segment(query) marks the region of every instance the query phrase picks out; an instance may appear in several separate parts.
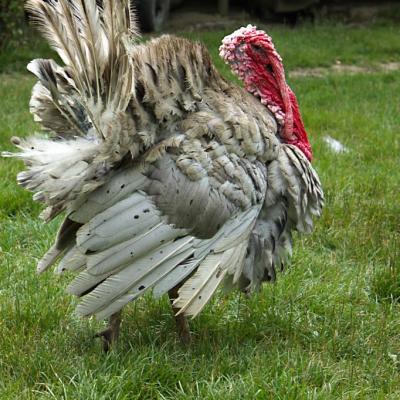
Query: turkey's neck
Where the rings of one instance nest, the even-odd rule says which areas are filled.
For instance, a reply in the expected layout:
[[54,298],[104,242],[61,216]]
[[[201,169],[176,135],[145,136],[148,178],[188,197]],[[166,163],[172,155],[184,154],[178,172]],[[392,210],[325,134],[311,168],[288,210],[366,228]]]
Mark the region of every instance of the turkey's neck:
[[295,95],[286,82],[283,68],[281,63],[277,61],[270,63],[266,66],[261,63],[252,63],[251,68],[249,68],[244,80],[245,88],[256,96],[260,98],[261,103],[265,105],[274,115],[278,123],[282,128],[280,134],[282,140],[286,143],[295,145],[304,153],[309,160],[312,158],[311,147],[309,143],[299,109],[297,100]]

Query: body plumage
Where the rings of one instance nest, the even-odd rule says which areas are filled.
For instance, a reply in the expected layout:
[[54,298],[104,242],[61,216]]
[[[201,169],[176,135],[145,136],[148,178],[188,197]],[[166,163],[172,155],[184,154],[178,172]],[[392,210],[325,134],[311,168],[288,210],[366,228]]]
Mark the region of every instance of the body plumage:
[[[96,315],[99,319],[112,317],[112,327],[122,307],[150,289],[157,297],[169,292],[177,318],[200,313],[222,281],[247,292],[257,289],[263,281],[273,281],[291,253],[291,231],[311,232],[312,217],[320,214],[323,203],[322,189],[317,175],[309,162],[311,152],[303,126],[289,121],[298,111],[292,95],[282,85],[276,84],[274,102],[268,105],[268,91],[255,91],[255,80],[244,80],[247,91],[226,81],[215,68],[205,47],[201,44],[168,35],[138,45],[134,14],[127,0],[106,0],[100,5],[94,0],[28,0],[27,9],[43,34],[58,52],[65,65],[61,67],[51,60],[34,60],[27,68],[40,79],[33,90],[30,107],[35,118],[50,137],[13,138],[21,152],[7,155],[21,158],[29,168],[18,175],[18,183],[35,193],[33,198],[47,205],[41,217],[47,221],[64,211],[65,217],[54,244],[38,264],[38,271],[42,272],[59,261],[55,271],[76,273],[66,291],[82,298],[76,310],[82,316]],[[220,51],[235,66],[235,49],[251,58],[251,51],[236,44]],[[233,38],[251,36],[256,30],[248,27]],[[277,66],[271,73],[282,80]],[[107,343],[111,340],[108,331],[103,334]]]

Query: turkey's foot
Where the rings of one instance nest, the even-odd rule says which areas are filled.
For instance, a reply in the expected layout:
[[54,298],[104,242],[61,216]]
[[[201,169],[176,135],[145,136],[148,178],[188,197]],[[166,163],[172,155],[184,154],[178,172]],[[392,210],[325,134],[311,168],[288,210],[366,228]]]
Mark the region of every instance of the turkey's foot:
[[190,345],[191,341],[191,337],[189,325],[188,321],[185,315],[181,314],[177,315],[180,309],[173,306],[173,303],[176,298],[178,298],[178,291],[181,286],[183,282],[171,289],[168,293],[172,309],[176,324],[177,332],[179,337],[182,344],[186,346]]
[[174,316],[176,324],[177,330],[178,335],[182,344],[186,346],[189,346],[191,342],[191,335],[188,321],[186,317],[182,314],[178,315],[174,315],[180,310],[173,307]]
[[105,329],[97,333],[94,337],[98,337],[101,338],[104,352],[108,352],[113,344],[117,341],[120,333],[121,311],[111,315],[109,319],[109,323]]

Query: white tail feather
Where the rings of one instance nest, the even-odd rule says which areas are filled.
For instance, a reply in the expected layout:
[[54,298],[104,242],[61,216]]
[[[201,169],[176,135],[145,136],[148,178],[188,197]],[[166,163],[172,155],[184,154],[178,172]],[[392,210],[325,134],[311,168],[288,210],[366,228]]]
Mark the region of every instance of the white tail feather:
[[58,274],[62,274],[65,271],[75,271],[85,266],[86,262],[86,256],[81,252],[77,246],[75,246],[68,250],[60,262],[55,272]]
[[[136,285],[139,292],[143,291],[147,286],[140,283],[143,278],[154,272],[161,278],[165,272],[161,267],[166,265],[172,268],[176,265],[176,261],[171,265],[164,263],[176,255],[184,252],[191,247],[192,237],[187,237],[171,242],[161,247],[157,247],[146,255],[139,259],[134,261],[131,265],[126,266],[120,271],[114,274],[89,294],[83,298],[83,301],[77,306],[77,312],[82,315],[86,315],[93,314],[106,307]],[[186,258],[189,255],[185,253]]]
[[162,279],[170,274],[171,270],[178,264],[182,262],[192,254],[192,250],[190,248],[166,260],[154,269],[150,265],[142,275],[136,281],[132,288],[128,293],[120,297],[116,300],[112,302],[105,308],[99,312],[96,313],[97,318],[100,319],[106,318],[124,306],[124,305],[138,297],[151,288]]
[[66,291],[68,293],[79,297],[92,288],[99,284],[107,278],[111,274],[97,275],[95,276],[90,274],[85,270],[75,277],[73,281],[67,286]]
[[239,266],[242,265],[247,245],[247,240],[238,246],[219,254],[212,254],[206,257],[199,267],[195,274],[183,285],[179,291],[179,297],[174,303],[175,307],[180,308],[179,314],[191,315],[195,318],[208,302],[228,272],[234,273]]
[[69,218],[76,222],[85,223],[97,216],[97,215],[110,208],[122,200],[131,195],[137,196],[141,192],[138,192],[143,186],[146,179],[144,175],[132,168],[131,169],[125,170],[111,176],[107,183],[93,193],[83,202],[78,202],[71,205],[70,208],[71,213]]
[[37,264],[37,273],[41,273],[48,269],[58,258],[61,254],[63,250],[56,249],[58,248],[54,245],[50,247],[50,248]]
[[93,251],[104,249],[133,238],[139,234],[148,231],[161,221],[160,212],[156,210],[154,206],[150,201],[145,199],[143,195],[139,193],[134,193],[133,195],[109,208],[96,216],[88,223],[84,225],[78,233],[77,242],[80,248]]

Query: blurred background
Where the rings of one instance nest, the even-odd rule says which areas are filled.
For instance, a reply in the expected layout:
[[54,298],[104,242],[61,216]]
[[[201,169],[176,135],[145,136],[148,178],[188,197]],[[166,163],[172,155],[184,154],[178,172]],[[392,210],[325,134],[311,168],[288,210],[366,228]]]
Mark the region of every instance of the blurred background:
[[[207,42],[207,38],[214,32],[213,40],[242,26],[251,23],[266,31],[300,29],[305,27],[336,26],[340,25],[349,27],[390,26],[394,29],[400,21],[400,0],[392,1],[340,0],[203,0],[132,0],[138,12],[139,24],[146,38],[165,32],[179,34]],[[0,0],[0,72],[20,70],[33,58],[40,54],[44,56],[50,53],[47,46],[40,38],[36,30],[31,27],[24,9],[24,0]],[[328,39],[330,46],[332,41]]]
[[[400,1],[331,0],[204,0],[137,0],[136,2],[141,27],[144,32],[209,30],[216,29],[227,29],[239,23],[251,21],[255,22],[282,23],[291,26],[306,22],[312,23],[330,20],[340,21],[346,23],[364,23],[389,18],[400,22]],[[23,9],[24,0],[0,0],[0,48],[5,48],[9,43],[15,45],[16,41],[21,41],[28,28],[26,22],[26,16]]]
[[364,22],[383,17],[400,17],[399,1],[373,1],[357,0],[353,1],[339,0],[209,0],[202,1],[189,0],[139,0],[137,4],[142,30],[149,31],[167,29],[181,29],[186,30],[191,29],[225,27],[236,20],[247,19],[254,19],[267,22],[285,23],[291,25],[304,21],[309,21],[313,22],[317,20],[332,19],[340,20],[344,22]]

